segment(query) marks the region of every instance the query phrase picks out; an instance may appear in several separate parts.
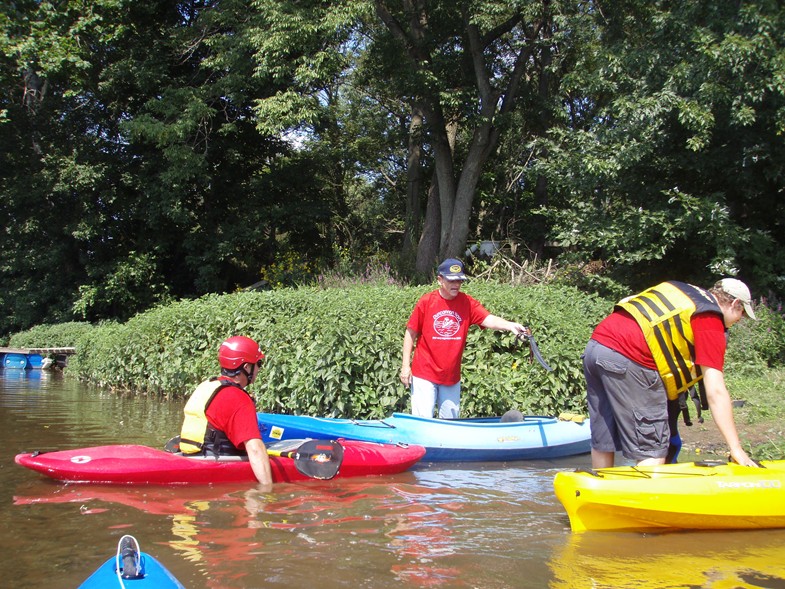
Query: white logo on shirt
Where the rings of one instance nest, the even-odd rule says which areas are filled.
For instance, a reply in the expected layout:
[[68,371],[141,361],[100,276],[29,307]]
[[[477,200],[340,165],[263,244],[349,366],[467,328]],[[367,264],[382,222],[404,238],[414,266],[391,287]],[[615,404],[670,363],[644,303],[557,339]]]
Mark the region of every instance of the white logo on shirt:
[[460,329],[462,319],[455,311],[449,310],[444,310],[434,315],[434,320],[433,324],[434,330],[439,337],[438,339],[458,339],[454,337]]

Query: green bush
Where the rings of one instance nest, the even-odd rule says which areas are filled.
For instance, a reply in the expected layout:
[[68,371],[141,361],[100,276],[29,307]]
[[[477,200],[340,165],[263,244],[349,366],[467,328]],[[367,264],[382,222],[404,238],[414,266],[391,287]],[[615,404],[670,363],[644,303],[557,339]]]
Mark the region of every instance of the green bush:
[[[409,393],[398,381],[403,329],[417,298],[434,287],[401,287],[380,281],[343,288],[305,288],[217,295],[162,306],[135,317],[123,324],[109,323],[98,326],[82,323],[40,326],[10,337],[14,347],[76,346],[77,354],[69,360],[68,373],[102,386],[182,398],[203,379],[217,372],[216,351],[222,340],[232,334],[246,334],[258,340],[267,354],[266,366],[259,381],[251,386],[263,410],[359,418],[382,417],[396,411],[408,411]],[[483,302],[490,312],[531,326],[544,358],[555,370],[549,373],[530,360],[529,348],[507,333],[471,328],[464,356],[462,410],[464,416],[498,415],[513,407],[527,413],[555,414],[561,411],[586,411],[580,356],[593,328],[612,308],[612,303],[566,286],[542,285],[516,287],[476,281],[468,283],[463,289]],[[743,320],[730,331],[727,365],[729,376],[754,375],[769,366],[781,366],[785,360],[785,321],[779,311],[758,303],[758,321]]]
[[747,373],[754,373],[760,371],[762,367],[782,366],[785,361],[785,319],[780,309],[770,307],[762,302],[755,307],[756,321],[744,319],[730,329],[727,356],[727,371]]
[[67,322],[69,323],[39,325],[25,331],[12,334],[9,339],[9,347],[15,348],[78,347],[80,340],[95,328],[92,324],[85,322]]
[[555,371],[547,372],[535,361],[531,360],[529,346],[519,343],[510,333],[478,330],[474,327],[470,332],[464,357],[462,412],[469,415],[499,415],[512,408],[528,413],[553,415],[562,411],[585,411],[585,387],[580,357],[595,325],[612,309],[612,303],[580,292],[573,288],[542,285],[522,288],[502,287],[490,284],[471,286],[467,291],[480,300],[490,312],[531,327],[542,356]]
[[[222,340],[233,334],[245,334],[259,341],[266,354],[266,366],[252,389],[262,410],[316,415],[364,418],[383,417],[395,411],[408,410],[409,394],[398,378],[405,324],[417,299],[431,288],[373,284],[331,289],[306,288],[218,295],[166,305],[143,313],[122,324],[105,324],[94,329],[83,339],[75,357],[69,361],[68,373],[100,385],[145,393],[181,397],[189,392],[202,380],[217,373],[217,350]],[[553,414],[565,410],[584,410],[584,389],[580,357],[593,326],[611,309],[610,303],[568,287],[548,286],[513,287],[504,285],[468,283],[464,290],[482,301],[490,312],[531,326],[544,358],[555,370],[550,374],[528,359],[528,349],[507,333],[472,328],[464,357],[462,413],[467,416],[500,414],[513,407],[531,413]]]

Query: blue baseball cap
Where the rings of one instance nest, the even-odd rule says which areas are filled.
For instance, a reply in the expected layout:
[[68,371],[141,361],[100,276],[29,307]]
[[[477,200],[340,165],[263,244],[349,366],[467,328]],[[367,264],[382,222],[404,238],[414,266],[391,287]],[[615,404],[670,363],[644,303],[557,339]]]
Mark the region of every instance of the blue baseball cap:
[[450,258],[445,260],[438,266],[437,273],[438,275],[443,277],[448,280],[466,280],[467,278],[465,274],[464,263],[457,259]]

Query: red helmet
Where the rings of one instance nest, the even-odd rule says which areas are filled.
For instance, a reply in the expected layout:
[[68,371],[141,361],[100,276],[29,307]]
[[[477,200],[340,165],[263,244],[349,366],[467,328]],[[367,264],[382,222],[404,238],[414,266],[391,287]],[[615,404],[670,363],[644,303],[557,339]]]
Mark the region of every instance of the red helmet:
[[222,368],[233,370],[237,369],[245,363],[255,364],[264,357],[258,344],[251,338],[244,336],[234,336],[227,339],[221,344],[218,355],[219,363]]

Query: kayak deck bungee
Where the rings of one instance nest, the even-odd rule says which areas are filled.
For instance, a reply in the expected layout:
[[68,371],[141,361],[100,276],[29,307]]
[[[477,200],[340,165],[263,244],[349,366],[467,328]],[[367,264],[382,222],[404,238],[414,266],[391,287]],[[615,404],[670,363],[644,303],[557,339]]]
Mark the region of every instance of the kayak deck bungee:
[[426,450],[424,460],[435,462],[500,461],[548,459],[582,454],[590,452],[590,428],[588,420],[535,416],[526,416],[521,422],[502,422],[499,417],[463,419],[429,419],[396,412],[390,417],[379,420],[363,420],[314,417],[282,414],[258,413],[258,419],[264,442],[290,439],[311,438],[349,439],[392,444],[407,443],[423,446]]
[[137,541],[133,536],[125,535],[119,540],[116,554],[103,563],[97,570],[80,585],[78,589],[109,589],[113,588],[126,589],[134,588],[139,589],[185,589],[183,585],[159,562],[155,558],[141,550]]
[[573,472],[558,472],[554,479],[555,494],[565,508],[574,532],[589,530],[702,529],[748,529],[785,527],[785,461],[762,461],[763,468],[747,467],[732,463],[704,461],[652,466],[628,466],[599,469],[579,469]]
[[[130,484],[196,484],[256,482],[255,476],[246,457],[188,457],[141,445],[108,445],[87,448],[39,453],[25,453],[15,456],[15,463],[60,481],[80,483]],[[342,439],[343,455],[336,477],[347,477],[394,474],[407,470],[423,457],[425,449],[417,446],[383,445]],[[298,469],[293,458],[270,455],[273,482],[291,482],[312,479]],[[289,451],[307,440],[298,440],[279,445],[271,444],[267,451]]]

